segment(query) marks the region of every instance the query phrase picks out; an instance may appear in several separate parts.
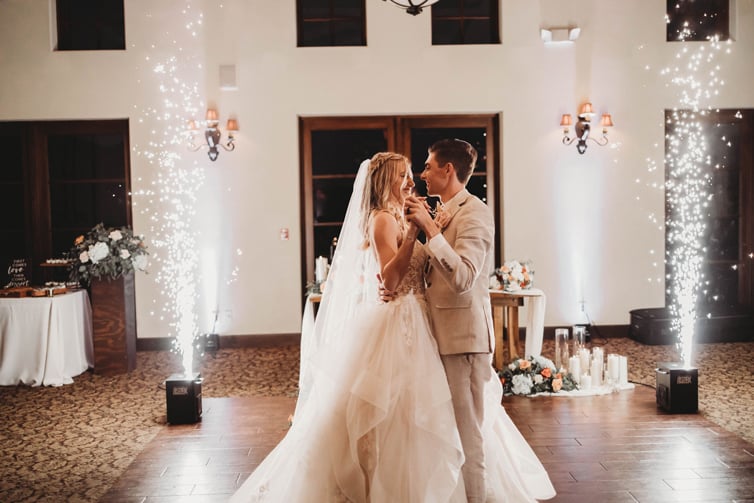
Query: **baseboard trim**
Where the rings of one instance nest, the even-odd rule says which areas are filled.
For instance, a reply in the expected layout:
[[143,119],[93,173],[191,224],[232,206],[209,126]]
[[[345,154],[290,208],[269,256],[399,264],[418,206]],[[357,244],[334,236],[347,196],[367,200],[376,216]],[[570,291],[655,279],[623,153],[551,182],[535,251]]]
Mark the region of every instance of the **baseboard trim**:
[[[300,339],[301,335],[298,333],[289,333],[287,334],[264,334],[242,335],[220,335],[219,340],[220,349],[228,349],[254,347],[279,347],[300,344]],[[137,351],[159,351],[172,350],[174,338],[164,337],[156,338],[141,338],[136,340],[136,347]]]
[[[589,329],[591,341],[613,338],[623,338],[628,337],[629,333],[630,325],[591,325]],[[555,328],[568,328],[570,332],[571,327],[567,325],[558,325],[560,326],[544,327],[543,339],[554,339]],[[521,328],[520,333],[521,340],[525,340],[525,330]]]
[[[250,347],[276,347],[300,344],[301,333],[288,333],[286,334],[264,334],[242,335],[220,335],[219,342],[221,349],[245,348]],[[628,337],[630,325],[592,325],[590,334],[592,340],[597,340],[613,338]],[[137,339],[136,346],[137,351],[164,351],[173,349],[173,338],[163,337],[156,338],[143,338]],[[563,328],[563,324],[558,326],[544,327],[543,339],[554,339],[555,328]],[[519,331],[519,339],[525,342],[525,329],[523,326]]]

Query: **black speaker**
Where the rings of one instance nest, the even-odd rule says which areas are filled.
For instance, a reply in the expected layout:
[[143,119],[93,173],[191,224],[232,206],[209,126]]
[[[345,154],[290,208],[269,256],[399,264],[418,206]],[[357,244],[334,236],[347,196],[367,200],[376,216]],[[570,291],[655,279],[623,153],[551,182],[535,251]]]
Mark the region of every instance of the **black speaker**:
[[683,367],[681,363],[663,362],[657,364],[656,373],[656,401],[658,406],[670,413],[696,413],[698,409],[698,368]]
[[182,374],[173,374],[166,381],[167,417],[167,422],[171,424],[188,424],[195,423],[201,420],[202,410],[202,405],[201,390],[202,380],[200,374],[197,373],[192,376],[186,376]]

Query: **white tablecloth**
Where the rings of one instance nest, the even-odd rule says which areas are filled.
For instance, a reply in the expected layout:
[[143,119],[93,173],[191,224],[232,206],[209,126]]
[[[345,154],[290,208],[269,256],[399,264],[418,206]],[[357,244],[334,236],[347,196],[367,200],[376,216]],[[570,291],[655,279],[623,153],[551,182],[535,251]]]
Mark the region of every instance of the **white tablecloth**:
[[525,298],[526,316],[525,358],[541,355],[543,341],[544,323],[546,304],[546,297],[543,290],[532,288],[515,293]]
[[[524,307],[526,308],[525,331],[526,335],[525,342],[524,358],[541,355],[543,341],[544,323],[546,304],[546,296],[542,290],[533,288],[510,292],[505,290],[506,295],[524,297]],[[519,326],[522,326],[521,320],[519,316]],[[491,291],[501,292],[501,290],[491,290]]]
[[93,366],[92,317],[87,291],[81,290],[51,297],[27,298],[0,298],[0,385],[16,385],[20,383],[35,386],[44,385],[57,386],[73,383],[73,378]]

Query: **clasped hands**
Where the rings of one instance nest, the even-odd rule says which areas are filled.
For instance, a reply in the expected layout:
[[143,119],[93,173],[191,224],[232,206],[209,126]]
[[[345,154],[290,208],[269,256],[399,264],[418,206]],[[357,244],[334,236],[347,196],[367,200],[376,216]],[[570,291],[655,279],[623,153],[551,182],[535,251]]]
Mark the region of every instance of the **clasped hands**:
[[[419,231],[423,231],[428,240],[440,233],[450,220],[449,215],[441,209],[440,207],[433,218],[432,213],[432,209],[426,201],[426,197],[410,196],[405,200],[404,209],[406,221],[409,222],[408,237],[416,239]],[[384,302],[389,302],[394,298],[395,292],[385,288],[381,277],[378,273],[377,277],[379,284],[379,293],[380,299]]]

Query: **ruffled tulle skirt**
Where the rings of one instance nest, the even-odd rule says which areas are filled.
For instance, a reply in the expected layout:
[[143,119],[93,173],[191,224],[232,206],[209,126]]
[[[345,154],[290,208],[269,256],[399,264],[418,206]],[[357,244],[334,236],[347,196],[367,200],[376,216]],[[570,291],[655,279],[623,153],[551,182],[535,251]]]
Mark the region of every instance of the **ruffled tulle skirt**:
[[286,436],[237,491],[231,501],[308,502],[465,502],[465,496],[460,472],[464,458],[445,375],[435,342],[430,333],[422,298],[406,294],[390,303],[365,306],[353,322],[348,323],[338,345],[319,347],[307,363],[312,375],[311,389],[297,406],[293,424]]
[[[466,501],[461,472],[464,458],[444,369],[430,330],[423,298],[406,294],[390,303],[365,306],[352,322],[347,323],[338,344],[322,345],[301,363],[311,375],[311,385],[299,400],[292,426],[286,436],[232,497],[232,502],[400,502],[453,503]],[[554,497],[555,491],[543,466],[501,405],[502,387],[494,375],[485,388],[485,420],[483,429],[489,502],[529,502]]]

